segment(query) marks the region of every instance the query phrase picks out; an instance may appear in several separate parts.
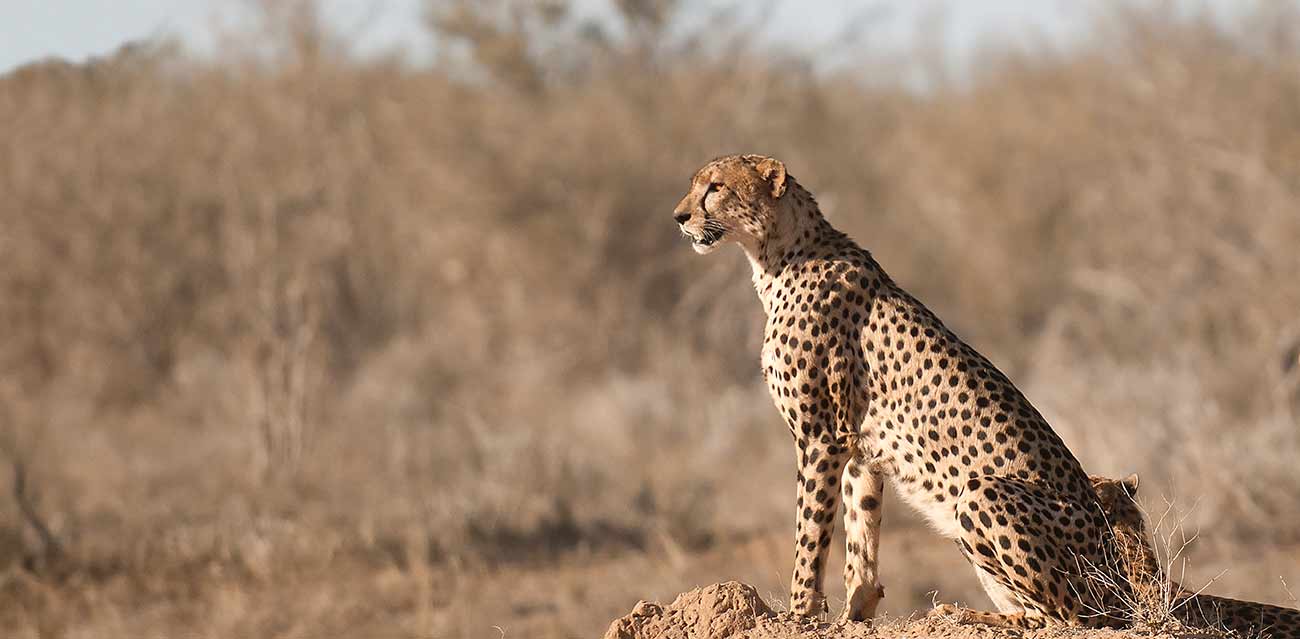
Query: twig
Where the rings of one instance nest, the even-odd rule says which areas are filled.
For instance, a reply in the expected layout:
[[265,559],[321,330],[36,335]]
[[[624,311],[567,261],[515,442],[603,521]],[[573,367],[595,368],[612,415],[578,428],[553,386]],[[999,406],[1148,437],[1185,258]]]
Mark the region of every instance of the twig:
[[12,462],[13,476],[13,496],[25,520],[32,528],[41,540],[44,557],[48,559],[62,555],[62,548],[57,538],[41,517],[27,488],[27,475],[25,462],[15,455]]

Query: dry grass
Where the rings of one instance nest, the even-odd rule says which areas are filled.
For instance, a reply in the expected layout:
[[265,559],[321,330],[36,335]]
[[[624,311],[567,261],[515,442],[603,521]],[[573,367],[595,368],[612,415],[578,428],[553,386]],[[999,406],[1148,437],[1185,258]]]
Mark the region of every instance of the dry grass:
[[[0,502],[0,624],[24,635],[136,634],[204,626],[211,635],[307,635],[335,628],[471,637],[516,617],[468,620],[451,603],[501,571],[612,556],[652,557],[674,589],[692,552],[756,535],[788,534],[791,450],[759,379],[756,357],[761,319],[739,252],[699,259],[680,240],[668,214],[692,170],[712,156],[739,150],[777,154],[815,192],[831,219],[873,250],[885,267],[1022,384],[1093,473],[1130,473],[1199,503],[1188,525],[1201,527],[1204,557],[1285,556],[1300,540],[1300,249],[1300,15],[1262,9],[1235,29],[1160,12],[1128,11],[1098,20],[1094,35],[1074,51],[989,54],[968,86],[940,83],[921,93],[889,80],[868,51],[852,71],[811,75],[804,60],[743,43],[744,30],[663,37],[655,3],[629,2],[622,36],[605,35],[546,8],[515,21],[438,2],[431,21],[449,43],[432,68],[354,59],[304,11],[269,12],[259,53],[195,61],[166,46],[134,49],[86,67],[38,64],[0,79],[0,256],[0,454],[27,469],[25,494],[61,548],[50,552],[16,502]],[[535,635],[590,634],[636,600],[635,583],[607,593],[594,584],[570,605],[544,611]],[[1280,600],[1275,574],[1245,573],[1234,594]],[[702,583],[741,576],[724,561]],[[1300,583],[1297,564],[1264,567]],[[289,605],[262,593],[302,591]],[[927,602],[921,589],[895,602]]]

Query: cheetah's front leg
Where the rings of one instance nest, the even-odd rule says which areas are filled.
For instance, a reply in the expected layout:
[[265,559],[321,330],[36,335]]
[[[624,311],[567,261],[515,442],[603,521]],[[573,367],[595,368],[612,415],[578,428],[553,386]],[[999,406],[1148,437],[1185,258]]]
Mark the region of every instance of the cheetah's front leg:
[[790,610],[799,615],[810,615],[825,612],[826,608],[823,586],[824,569],[838,509],[839,479],[846,455],[842,452],[829,453],[830,447],[816,442],[811,442],[801,449],[798,477],[797,521],[795,559],[795,568],[792,576]]
[[841,620],[862,621],[874,618],[878,604],[885,594],[878,580],[878,554],[884,482],[881,473],[869,467],[864,458],[856,456],[848,460],[842,482],[842,489],[845,508],[846,551],[845,576],[847,602]]

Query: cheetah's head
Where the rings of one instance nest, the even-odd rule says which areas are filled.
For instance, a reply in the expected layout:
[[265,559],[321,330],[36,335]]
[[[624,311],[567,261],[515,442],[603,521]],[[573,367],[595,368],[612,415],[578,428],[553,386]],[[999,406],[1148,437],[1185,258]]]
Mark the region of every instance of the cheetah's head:
[[1138,478],[1136,474],[1132,474],[1127,477],[1119,480],[1094,475],[1089,477],[1097,496],[1098,502],[1112,526],[1125,526],[1138,531],[1144,530],[1145,524],[1142,512],[1136,501],[1138,486]]
[[702,254],[710,253],[720,245],[730,241],[754,248],[759,244],[775,218],[780,200],[787,190],[787,176],[785,167],[779,160],[759,155],[731,155],[712,161],[694,175],[687,193],[674,209],[674,218],[683,234],[690,239],[696,252]]

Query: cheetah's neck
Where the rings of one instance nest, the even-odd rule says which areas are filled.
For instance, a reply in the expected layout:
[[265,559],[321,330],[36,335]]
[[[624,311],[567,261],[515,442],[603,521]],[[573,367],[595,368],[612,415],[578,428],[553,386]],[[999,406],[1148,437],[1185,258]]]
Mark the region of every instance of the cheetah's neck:
[[[1115,544],[1116,559],[1122,572],[1127,576],[1135,595],[1144,603],[1163,601],[1165,592],[1170,588],[1163,570],[1160,567],[1150,539],[1144,530],[1125,523],[1116,523],[1111,526]],[[1178,588],[1176,583],[1173,588]]]
[[752,281],[766,313],[770,315],[776,302],[776,296],[780,289],[779,279],[788,269],[804,260],[830,257],[834,246],[850,241],[825,219],[812,195],[791,178],[788,191],[774,217],[766,226],[762,235],[742,244],[752,268]]

